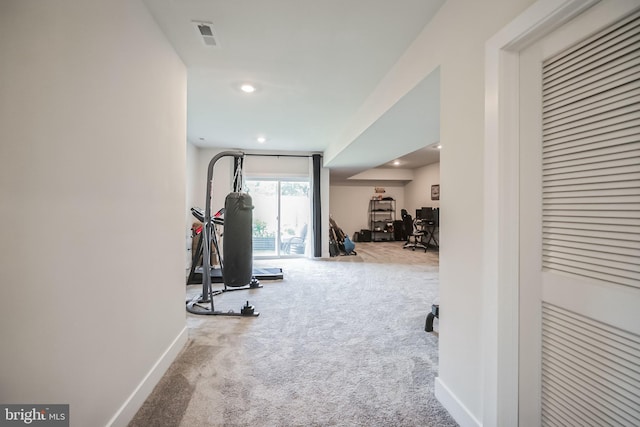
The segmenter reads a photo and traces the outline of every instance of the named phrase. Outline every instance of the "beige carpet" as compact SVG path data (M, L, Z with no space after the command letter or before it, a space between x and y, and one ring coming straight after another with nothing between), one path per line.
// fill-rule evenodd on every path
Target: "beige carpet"
M261 314L255 318L243 318L188 315L189 342L130 424L133 426L456 426L454 422L433 395L434 381L437 374L437 334L424 332L425 318L438 294L438 252L402 250L402 242L357 243L358 255L319 260L293 259L255 261L256 266L283 267L284 281L264 281L261 289L225 293L215 299L216 309L238 311L247 299ZM199 292L199 286L188 286L190 294Z

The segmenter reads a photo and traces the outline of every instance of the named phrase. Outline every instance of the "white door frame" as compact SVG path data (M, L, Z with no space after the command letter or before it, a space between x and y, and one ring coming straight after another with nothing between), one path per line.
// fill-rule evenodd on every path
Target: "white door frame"
M484 393L482 426L509 426L518 425L519 266L519 114L518 109L519 95L518 62L519 52L601 0L539 0L487 41L485 48L485 126L484 177L483 326Z

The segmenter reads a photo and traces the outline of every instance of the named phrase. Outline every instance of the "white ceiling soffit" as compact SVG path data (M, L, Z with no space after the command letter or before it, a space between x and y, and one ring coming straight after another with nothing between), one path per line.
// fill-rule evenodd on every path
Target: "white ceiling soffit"
M396 168L377 168L373 169L369 169L350 177L349 180L389 181L411 181L414 177L414 172L412 169Z
M325 163L326 167L339 169L345 168L365 170L379 166L398 158L436 143L440 140L440 70L437 68L400 99L375 122L359 136L332 159Z
M416 169L431 164L440 162L440 143L437 142L428 146L405 155L401 157L390 160L389 162L374 169L389 168L397 168Z
M439 142L428 146L389 161L381 166L362 171L362 168L332 168L330 172L331 180L332 185L340 183L351 185L355 185L375 181L380 182L385 181L390 182L405 183L412 180L416 169L439 162L440 156Z
M187 67L188 77L187 101L188 139L196 145L226 148L304 151L323 152L329 144L338 139L363 103L436 13L445 0L324 0L320 1L300 0L143 0L148 9ZM200 32L194 29L194 21L209 23L216 46L206 45ZM250 96L237 89L242 82L252 82L258 89ZM262 134L268 139L263 145L257 145L256 138Z

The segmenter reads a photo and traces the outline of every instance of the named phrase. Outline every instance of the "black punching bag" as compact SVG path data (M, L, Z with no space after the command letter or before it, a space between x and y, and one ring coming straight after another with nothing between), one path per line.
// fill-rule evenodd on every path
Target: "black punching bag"
M232 287L239 287L249 285L251 281L253 272L252 263L252 213L253 207L250 195L238 192L233 192L228 194L225 200L224 234L223 245L223 273L225 285Z

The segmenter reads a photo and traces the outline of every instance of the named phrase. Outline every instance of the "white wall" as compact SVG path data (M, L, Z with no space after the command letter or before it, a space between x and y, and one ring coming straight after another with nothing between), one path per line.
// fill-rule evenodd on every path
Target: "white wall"
M0 401L4 403L66 403L71 405L71 426L125 425L185 342L184 275L186 69L141 3L134 0L61 0L53 2L33 0L7 0L0 2L0 178L2 237L0 241L0 361Z
M431 200L431 185L440 185L440 163L436 163L412 170L415 178L405 186L405 191L406 209L413 217L415 214L415 210L422 207L440 207L440 200Z
M389 185L389 182L380 182L371 182L364 184L354 184L348 185L345 183L331 185L330 190L330 215L337 223L340 228L348 235L352 237L354 232L364 229L370 229L368 209L370 200L375 194L375 187L384 187L386 191L382 197L393 197L396 201L396 220L400 219L400 212L405 204L405 198L404 185L400 184Z
M369 169L350 177L348 181L354 180L354 182L359 180L378 181L408 181L413 180L414 174L412 169L390 168L385 168L379 167L377 168Z
M198 200L200 195L196 193L197 182L199 178L198 171L200 155L200 148L199 148L191 143L186 143L186 203L187 211L193 206L197 205L196 200ZM190 218L194 218L190 215L189 213ZM202 178L203 181L206 178Z
M447 0L435 16L369 98L352 122L349 132L357 136L422 79L439 66L441 78L441 160L441 195L440 298L441 310L439 342L440 348L439 363L438 396L462 425L477 425L482 424L484 399L495 399L495 396L484 396L483 389L482 329L483 307L478 302L483 300L482 278L483 220L482 207L483 203L484 71L485 42L494 34L531 4L534 0Z
M322 237L321 246L321 256L326 258L329 257L329 221L331 205L330 200L330 194L331 190L330 185L330 174L329 169L322 167L320 173L321 203L321 228L320 233Z
M246 176L266 178L273 177L283 177L287 178L292 177L310 178L312 174L309 164L309 157L294 157L252 156L250 155L245 157L244 166L244 171Z
M186 268L190 268L191 264L191 260L193 255L191 251L192 244L191 231L192 224L197 220L191 213L190 208L198 205L195 201L199 199L196 194L196 182L198 178L198 170L199 148L190 142L187 142L186 147L186 199L185 214L186 218L185 223L186 249Z

